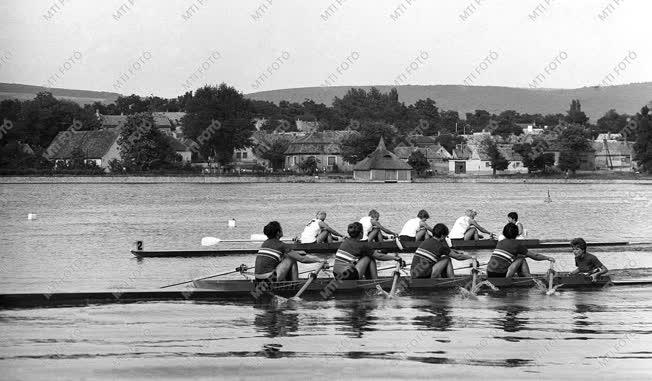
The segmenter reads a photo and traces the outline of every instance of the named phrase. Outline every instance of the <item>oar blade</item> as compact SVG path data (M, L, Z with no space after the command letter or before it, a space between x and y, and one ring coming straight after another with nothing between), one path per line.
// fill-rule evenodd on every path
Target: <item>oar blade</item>
M218 238L214 237L203 237L201 240L201 245L204 246L212 246L217 244L222 241Z

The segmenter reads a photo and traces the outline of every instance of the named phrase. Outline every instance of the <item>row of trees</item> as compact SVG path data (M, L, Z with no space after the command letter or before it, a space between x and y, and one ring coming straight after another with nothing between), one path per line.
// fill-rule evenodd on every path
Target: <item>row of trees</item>
M16 141L27 143L38 153L48 146L57 133L65 130L77 122L82 129L95 129L101 126L95 115L96 110L105 115L123 113L134 116L142 120L155 111L185 111L186 115L182 122L185 136L195 141L197 150L202 156L224 164L230 161L234 150L251 145L251 136L254 129L254 117L267 119L262 129L273 131L279 128L286 130L296 129L295 120L318 121L321 129L343 130L350 129L358 131L343 141L344 159L352 163L361 160L375 148L381 135L390 150L413 134L434 135L439 143L450 151L464 140L457 133L477 132L489 127L496 136L518 135L523 132L515 123L533 122L539 125L557 126L561 121L575 127L561 134L561 143L568 151L563 162L578 163L577 155L587 150L588 140L600 132L619 132L635 121L638 127L629 130L628 139L639 138L637 159L642 163L649 162L645 139L649 139L649 132L644 128L648 113L631 116L610 110L592 126L577 100L573 100L566 114L521 114L511 109L494 115L482 109L466 115L466 120L460 120L458 111L440 110L433 99L428 98L407 106L400 101L395 88L384 94L377 89L350 89L342 98L336 97L331 107L308 99L301 104L282 101L277 105L270 102L249 100L234 88L222 83L218 86L206 86L173 99L132 95L118 98L115 103L104 105L97 103L81 106L73 102L55 98L49 93L39 93L32 101L6 100L0 102L0 117L12 122L13 127L6 132L0 143L2 149ZM525 159L528 167L537 169L545 166L546 161L537 154L548 140L515 147ZM282 164L282 153L290 142L280 139L259 153L274 163ZM173 161L166 147L156 148L163 150L158 158L144 147L149 161L160 162ZM138 154L125 154L128 162L138 161ZM150 137L150 143L158 138Z

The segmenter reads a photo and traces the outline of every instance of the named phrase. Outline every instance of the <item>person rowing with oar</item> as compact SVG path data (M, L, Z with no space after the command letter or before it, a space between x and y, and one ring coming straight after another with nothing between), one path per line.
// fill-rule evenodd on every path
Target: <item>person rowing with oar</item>
M368 216L361 218L359 222L363 225L363 233L362 240L370 242L381 242L383 239L383 233L385 233L393 236L397 236L397 234L381 225L379 221L380 215L374 208L368 214Z
M377 269L375 260L389 261L392 260L398 261L403 265L405 265L403 260L397 255L383 254L376 251L365 241L361 241L363 229L362 224L358 222L349 223L347 230L349 237L342 242L336 253L335 261L333 271L335 278L341 280L355 280L360 279L363 275L368 279L377 279Z
M305 227L300 238L301 243L316 243L331 242L334 240L333 236L340 237L344 236L336 231L324 222L326 218L326 212L322 211L316 212L316 218L310 221Z
M477 240L484 238L478 233L480 232L488 234L493 238L494 234L480 226L475 220L478 213L473 209L467 209L464 216L460 217L456 220L450 233L450 239Z
M569 273L569 275L580 274L587 276L590 276L592 281L596 282L601 275L607 274L608 270L596 256L586 251L587 246L586 241L582 238L575 238L570 242L572 249L572 251L575 257L575 263L577 267L576 269Z
M405 223L399 235L399 240L407 242L415 242L422 241L426 239L428 233L431 229L426 222L429 217L429 213L423 209L418 212L417 217L409 220Z
M442 223L437 223L432 230L433 237L427 239L418 247L412 260L411 269L411 278L454 278L454 272L450 257L460 260L469 260L478 261L474 257L467 255L462 252L450 249L446 241L449 231L446 225Z
M506 277L511 278L516 274L522 277L532 277L526 259L528 257L537 261L547 260L551 262L555 262L554 258L541 254L529 252L525 245L521 241L516 239L519 234L519 227L513 223L509 223L504 226L502 233L506 238L498 242L494 250L487 266L487 277L492 278Z
M279 240L283 235L282 227L278 221L271 221L264 227L263 232L268 239L263 242L257 254L254 273L256 280L261 281L267 280L272 282L281 281L298 280L298 267L297 262L310 263L326 262L326 260L313 255L309 255L304 252L292 250L291 246Z

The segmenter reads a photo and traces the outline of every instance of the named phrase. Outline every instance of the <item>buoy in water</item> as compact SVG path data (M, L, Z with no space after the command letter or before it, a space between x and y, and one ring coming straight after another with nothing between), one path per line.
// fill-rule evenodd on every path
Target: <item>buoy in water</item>
M552 199L551 198L549 188L548 191L548 195L544 200L544 202L548 203L552 202Z
M228 221L228 227L231 228L235 228L236 226L236 220L233 218Z
M37 217L37 215L32 213L28 213L27 218L29 220L35 220Z

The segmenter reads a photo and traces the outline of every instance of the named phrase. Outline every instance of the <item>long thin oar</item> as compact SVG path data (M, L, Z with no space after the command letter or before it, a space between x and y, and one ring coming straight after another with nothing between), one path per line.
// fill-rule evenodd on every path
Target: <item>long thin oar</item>
M179 285L190 283L195 281L207 279L220 276L236 273L241 272L243 272L250 268L249 266L243 264L238 267L233 271L226 272L224 273L216 274L204 277L192 279L187 281L177 283L168 285L159 288L167 288Z
M244 242L263 242L268 238L253 237L249 239L223 239L215 237L203 237L201 240L201 246L212 246L218 244L218 243L229 242L239 243ZM290 239L281 239L281 241L289 242L293 240Z
M398 280L400 277L400 273L401 263L402 262L398 261L395 268L393 282L388 298L392 298L395 296L396 290L398 284Z
M299 299L300 297L305 291L313 281L315 279L316 279L320 271L325 267L326 263L325 261L320 267L316 269L316 271L311 272L307 281L306 282L292 299L295 300Z

